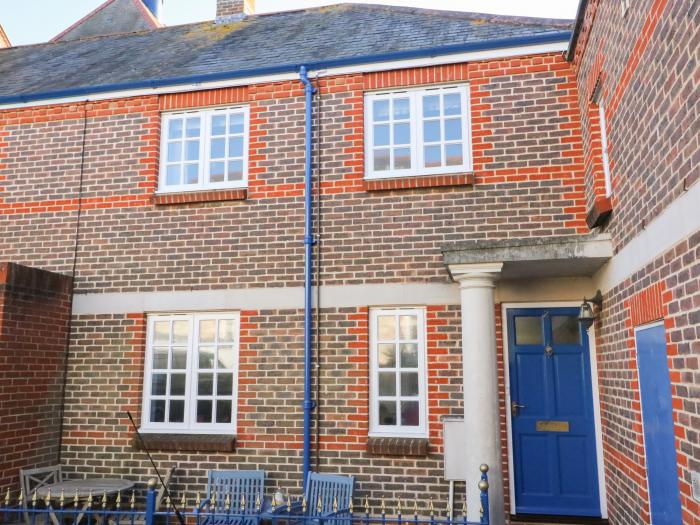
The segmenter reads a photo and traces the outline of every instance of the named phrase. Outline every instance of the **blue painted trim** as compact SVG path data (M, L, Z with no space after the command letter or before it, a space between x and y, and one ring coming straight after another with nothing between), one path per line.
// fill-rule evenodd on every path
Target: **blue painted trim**
M187 76L173 77L155 80L145 80L66 89L11 96L0 97L0 105L12 104L71 97L92 95L117 91L163 87L238 79L248 77L270 75L296 72L300 70L300 64L288 64L275 66ZM378 54L366 55L306 63L306 71L390 61L426 58L465 52L480 51L568 41L571 36L571 31L558 31L552 33L458 44L420 49Z
M299 69L300 80L304 84L305 100L305 222L304 248L305 252L304 271L304 390L303 413L303 477L305 491L307 487L310 471L311 455L311 420L312 412L315 406L311 396L312 346L312 261L314 241L313 237L312 192L312 127L313 97L315 90L308 77L306 67L302 65Z

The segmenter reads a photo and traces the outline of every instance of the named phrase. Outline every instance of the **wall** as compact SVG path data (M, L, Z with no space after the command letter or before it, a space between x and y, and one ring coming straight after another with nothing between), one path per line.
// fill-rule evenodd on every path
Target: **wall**
M623 258L612 258L606 273L626 276L607 285L602 317L596 330L608 502L611 524L651 523L649 506L634 332L635 326L663 319L666 329L673 399L679 483L683 508L683 523L700 524L700 506L691 497L690 474L700 471L699 427L700 423L698 352L700 348L698 266L700 235L688 225L697 224L697 214L679 214L677 199L697 184L700 172L698 168L700 119L697 108L698 76L697 46L700 24L698 3L661 0L631 1L629 10L623 14L617 1L590 1L575 57L586 161L587 207L601 194L602 164L598 161L600 144L596 107L589 99L597 82L601 84L608 128L613 188L611 220L602 229L610 233L617 251L622 250L637 236L646 236L642 252L658 252L647 259L640 258L621 269ZM647 227L664 212L673 215L692 233L666 250L666 238L648 238ZM681 226L662 233L674 237Z
M19 488L19 469L51 465L57 463L66 340L70 303L71 278L64 276L5 262L0 264L0 491L4 494L8 486L13 492Z

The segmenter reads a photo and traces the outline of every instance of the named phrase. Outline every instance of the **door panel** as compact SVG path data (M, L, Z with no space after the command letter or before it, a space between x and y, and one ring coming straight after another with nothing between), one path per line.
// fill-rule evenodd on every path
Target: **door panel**
M637 330L636 335L637 354L647 468L651 513L653 525L675 525L681 523L681 507L678 480L671 391L664 327L660 324L652 327Z
M587 335L578 324L578 308L511 309L507 312L511 401L523 408L513 407L511 415L516 508L516 513L583 516L600 517L600 509L590 364Z

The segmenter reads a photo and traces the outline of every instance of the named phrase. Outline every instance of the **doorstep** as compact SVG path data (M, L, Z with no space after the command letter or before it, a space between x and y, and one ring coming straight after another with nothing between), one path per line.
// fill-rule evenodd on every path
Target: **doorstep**
M608 525L608 519L592 518L573 516L529 515L510 515L510 523L520 525Z

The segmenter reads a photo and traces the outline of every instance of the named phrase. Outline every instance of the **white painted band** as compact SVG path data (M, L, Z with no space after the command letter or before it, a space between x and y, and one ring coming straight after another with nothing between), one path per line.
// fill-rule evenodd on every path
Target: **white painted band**
M338 75L372 72L461 63L500 58L564 51L568 48L568 41L552 43L459 53L424 58L381 62L309 71L309 77L324 77ZM0 110L50 105L123 98L214 89L292 80L298 80L298 73L277 74L249 77L218 81L176 85L164 87L135 89L59 98L0 105Z

